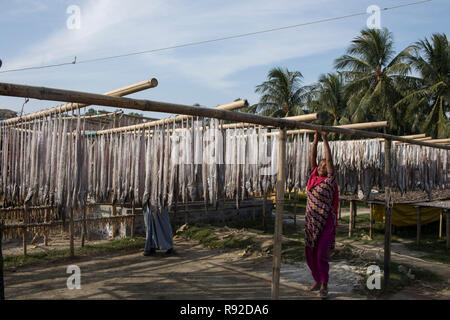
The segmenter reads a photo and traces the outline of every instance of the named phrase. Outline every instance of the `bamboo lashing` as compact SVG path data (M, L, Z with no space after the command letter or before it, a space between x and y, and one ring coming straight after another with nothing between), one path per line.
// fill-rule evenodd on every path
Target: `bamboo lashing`
M8 83L0 83L0 95L45 100L70 102L90 104L129 109L134 109L144 111L151 111L213 118L232 121L238 121L258 124L264 126L271 126L283 128L298 129L306 129L350 135L358 135L363 137L376 138L382 138L442 149L450 150L450 146L436 144L404 138L397 136L381 133L313 124L263 116L217 109L215 108L195 107L184 105L164 102L108 96L104 95L68 90L12 84Z
M72 111L73 110L89 106L89 103L85 104L75 103L67 103L67 104L49 109L19 117L11 118L4 121L6 125L19 123L51 115L56 113ZM151 78L151 79L143 81L110 91L105 93L104 95L116 97L121 97L155 87L159 84L156 78Z

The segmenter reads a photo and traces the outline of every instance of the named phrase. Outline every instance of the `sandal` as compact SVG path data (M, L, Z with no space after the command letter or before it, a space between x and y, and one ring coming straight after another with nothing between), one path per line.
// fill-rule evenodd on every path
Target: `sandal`
M320 289L319 293L319 297L323 299L329 298L328 297L328 290L326 289Z
M320 288L320 283L315 283L315 284L308 287L308 291L318 291Z

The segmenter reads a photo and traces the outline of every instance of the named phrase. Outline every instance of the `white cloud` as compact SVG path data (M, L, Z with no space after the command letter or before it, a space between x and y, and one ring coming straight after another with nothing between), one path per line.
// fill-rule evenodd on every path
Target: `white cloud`
M22 54L3 67L9 69L34 65L69 62L76 56L80 60L168 46L236 34L250 32L329 17L330 13L335 14L348 13L337 4L329 5L330 1L321 0L311 1L280 1L260 0L219 2L214 4L209 1L190 2L184 1L144 0L124 1L88 0L81 4L82 16L82 29L74 31L62 28L37 43L25 48ZM348 44L342 39L351 38L360 28L360 24L353 29L346 28L341 24L322 24L312 26L210 44L140 56L134 59L131 63L141 63L147 67L164 66L168 72L180 73L204 85L225 89L235 86L239 81L231 76L248 68L275 63L287 59L315 54ZM96 69L94 64L90 67Z

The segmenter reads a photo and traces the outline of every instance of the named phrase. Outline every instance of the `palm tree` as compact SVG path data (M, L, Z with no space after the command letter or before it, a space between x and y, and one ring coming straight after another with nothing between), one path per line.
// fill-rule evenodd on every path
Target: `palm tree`
M307 91L305 87L300 86L303 75L298 71L291 72L291 71L278 67L270 70L268 74L268 80L257 86L254 92L262 94L259 102L251 107L250 110L255 110L256 112L266 116L279 117L284 117L298 115L304 113L303 104Z
M335 60L335 69L342 70L347 82L345 94L348 99L350 118L352 122L387 120L391 129L399 134L408 130L401 120L402 110L392 108L402 97L399 86L411 80L408 76L411 67L404 61L410 49L407 48L394 57L392 34L385 28L381 30L375 29L368 29L362 30L360 35L353 40L345 55Z
M407 117L413 124L414 129L422 131L433 137L443 138L449 136L450 132L448 116L445 113L449 111L450 97L450 49L449 42L445 34L433 34L430 42L427 38L417 42L411 47L412 51L408 57L408 61L419 73L421 77L414 88L405 94L405 97L396 104L396 106L407 106Z
M329 73L325 75L321 75L317 83L311 87L311 94L314 100L309 101L308 105L310 110L313 112L326 112L328 115L324 124L335 126L340 124L340 120L344 117L347 104L344 94L345 83L342 74L338 73Z

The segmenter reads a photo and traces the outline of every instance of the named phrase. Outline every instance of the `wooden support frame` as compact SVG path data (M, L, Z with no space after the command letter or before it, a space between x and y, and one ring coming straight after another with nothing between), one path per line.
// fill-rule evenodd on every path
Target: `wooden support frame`
M237 121L276 127L294 129L306 129L330 132L349 135L356 135L371 138L384 138L389 140L400 141L418 145L450 150L450 146L419 141L387 134L354 129L343 128L313 124L278 118L267 117L258 115L221 110L214 108L194 107L185 105L154 101L110 96L76 91L5 83L0 83L0 95L20 97L44 100L91 104L128 109L178 114L182 114L186 116L192 116L207 117L232 121Z

